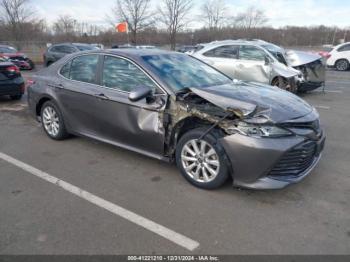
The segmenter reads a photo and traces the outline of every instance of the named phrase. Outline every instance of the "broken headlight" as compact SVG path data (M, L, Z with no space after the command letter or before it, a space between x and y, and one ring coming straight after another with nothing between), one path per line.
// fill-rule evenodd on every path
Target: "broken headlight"
M248 136L255 137L267 137L271 138L282 137L293 135L293 133L286 129L271 125L257 125L251 124L244 122L240 122L235 126L233 126L227 129L227 132L231 134L235 134L237 133Z

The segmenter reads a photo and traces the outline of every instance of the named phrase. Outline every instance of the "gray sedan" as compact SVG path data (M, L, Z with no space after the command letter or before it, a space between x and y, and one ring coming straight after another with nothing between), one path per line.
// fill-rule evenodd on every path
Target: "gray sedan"
M309 174L320 159L325 139L325 135L319 123L319 116L315 109L293 94L275 87L259 84L251 84L233 80L206 64L187 55L157 50L123 50L91 51L70 55L38 73L28 91L29 106L34 116L41 121L44 130L49 137L56 140L67 138L71 134L92 138L159 159L176 163L184 178L197 187L211 189L221 186L230 176L235 186L259 189L277 189L299 181Z

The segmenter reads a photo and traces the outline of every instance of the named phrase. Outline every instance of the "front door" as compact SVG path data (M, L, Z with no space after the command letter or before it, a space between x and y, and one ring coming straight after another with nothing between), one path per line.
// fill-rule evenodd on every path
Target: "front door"
M164 129L161 114L165 108L167 96L149 76L140 68L132 62L120 57L106 55L101 66L100 79L100 96L97 100L94 110L98 111L99 116L95 124L96 131L102 139L116 143L128 148L145 153L151 154L157 157L163 155L164 151ZM136 102L132 102L128 99L130 91L141 86L147 86L152 88L155 97L150 101L146 99Z
M268 63L266 63L266 59L267 55L264 51L254 46L246 45L241 45L239 52L239 58L235 64L234 74L237 79L246 81L257 82L266 84L270 84L271 72L271 65Z

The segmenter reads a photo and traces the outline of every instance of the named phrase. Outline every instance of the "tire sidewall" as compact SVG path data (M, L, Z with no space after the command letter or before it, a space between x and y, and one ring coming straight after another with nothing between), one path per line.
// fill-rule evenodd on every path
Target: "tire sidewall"
M188 175L183 166L181 158L181 153L184 146L187 142L191 140L200 138L210 127L205 128L198 128L190 131L183 135L179 141L176 148L176 163L181 173L187 181L188 181L193 185L200 188L205 189L214 189L218 188L224 184L227 180L229 176L229 161L223 147L218 140L219 136L215 132L211 132L204 137L203 140L210 144L216 151L219 158L220 168L219 172L216 178L212 181L205 183L198 182L194 180Z
M349 65L350 65L348 61L345 59L341 59L337 61L335 65L336 69L339 71L345 71L349 70ZM341 62L345 62L347 64L347 68L343 70L344 69L339 69L338 67L338 63L340 63Z
M65 138L66 138L67 135L63 119L62 114L57 105L51 101L48 101L44 103L41 109L40 115L41 121L42 126L46 134L52 139L57 140L61 140ZM44 126L43 119L43 112L46 107L50 107L54 109L58 117L59 121L59 131L56 137L49 134Z

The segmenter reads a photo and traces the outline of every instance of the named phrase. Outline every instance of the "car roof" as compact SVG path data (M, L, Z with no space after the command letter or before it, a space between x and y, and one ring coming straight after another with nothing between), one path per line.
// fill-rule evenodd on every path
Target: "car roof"
M155 55L174 54L181 54L176 52L163 50L154 48L155 49L137 49L133 48L127 49L128 48L124 49L116 49L96 50L91 50L83 52L85 53L103 53L105 54L118 55L133 58L139 58L143 56L151 55Z
M240 45L247 44L251 45L255 45L260 46L266 44L271 44L271 43L258 39L246 40L248 39L240 39L236 40L228 40L214 41L209 43L199 44L206 47L209 46L218 46L226 44L229 45L229 44Z
M90 46L90 44L82 43L72 43L67 42L63 43L60 43L52 44L51 47L53 46L68 45L75 45L73 46L79 45L86 46Z
M14 47L9 45L5 45L1 44L0 47L14 48Z

